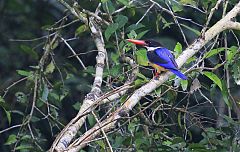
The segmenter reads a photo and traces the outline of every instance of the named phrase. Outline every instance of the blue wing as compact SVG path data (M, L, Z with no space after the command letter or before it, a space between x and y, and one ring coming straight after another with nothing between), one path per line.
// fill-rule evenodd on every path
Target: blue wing
M173 56L169 50L165 48L159 48L155 50L155 53L161 58L167 62L163 63L159 63L157 62L154 64L156 64L163 67L167 69L178 69L178 67Z
M165 68L170 70L172 72L178 76L182 79L186 80L188 78L185 75L178 70L178 66L174 58L174 57L168 49L164 48L159 48L154 51L161 60L155 61L152 62L154 63Z

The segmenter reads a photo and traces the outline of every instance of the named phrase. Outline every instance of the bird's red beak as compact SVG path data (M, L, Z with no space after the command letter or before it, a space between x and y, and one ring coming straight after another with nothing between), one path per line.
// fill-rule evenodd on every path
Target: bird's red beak
M127 39L128 42L134 43L134 44L143 46L147 45L144 40L137 40L131 39Z

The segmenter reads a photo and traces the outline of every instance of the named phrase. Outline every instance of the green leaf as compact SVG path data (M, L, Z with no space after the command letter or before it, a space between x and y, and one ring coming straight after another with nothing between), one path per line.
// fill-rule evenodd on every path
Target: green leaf
M118 28L118 23L113 23L109 25L105 31L105 37L107 41L108 41L111 36L115 31L116 33L116 31Z
M183 91L187 91L186 90L188 86L188 81L186 80L181 80L181 86Z
M117 136L116 135L115 142L114 146L118 146L116 147L122 146L124 139L125 138L121 136Z
M123 50L122 48L123 52L127 52L132 49L134 44L133 44L129 42L125 45L124 44Z
M33 72L31 71L20 70L16 70L19 75L23 76L27 76L27 77L33 74Z
M120 40L119 46L119 50L118 51L121 51L126 44L126 40L122 40L121 42ZM119 52L117 53L120 54Z
M5 101L1 95L0 98L0 103L5 103Z
M208 52L204 55L204 58L208 58L215 55L220 53L220 52L225 50L225 48L216 48L218 49L213 49Z
M33 59L38 60L39 57L38 54L34 51L35 50L26 45L21 45L20 47L23 52L31 56Z
M117 19L116 17L115 23L118 23L118 29L124 27L125 25L128 21L128 17L127 17L123 15L117 15Z
M173 143L169 140L165 140L165 142L164 140L162 144L164 145L171 146L172 144Z
M147 82L141 79L136 79L134 82L134 86L137 87L138 87L146 83Z
M55 66L53 62L51 60L50 64L47 65L45 72L45 74L50 74L54 72L55 68Z
M177 42L177 43L174 49L174 54L176 58L182 53L182 47L181 43Z
M202 0L202 3L205 10L210 9L211 7L215 7L213 6L216 1L214 0Z
M137 60L138 64L142 65L143 66L148 66L148 62L147 53L146 49L141 49L136 52Z
M156 28L158 34L160 31L160 22L162 19L162 15L159 13L157 16L157 18L155 22L156 24Z
M32 137L29 135L25 135L21 137L21 140L26 140L27 141L31 139Z
M196 2L193 0L180 0L180 3L185 4L189 4L195 6L197 6Z
M234 119L226 115L223 115L223 118L228 122L226 123L232 124L236 124L236 121L232 120Z
M75 32L75 36L79 36L80 35L84 32L89 30L88 26L85 24L80 26L79 26Z
M44 101L47 101L49 93L49 90L47 85L45 83L44 86L41 99Z
M200 152L200 149L203 152L203 151L207 151L206 147L205 147L205 145L199 143L191 143L191 144L189 144L188 148L191 149L191 151L194 151L195 150L195 151L199 151ZM190 151L190 150L189 151Z
M53 50L58 47L59 43L60 42L56 40L55 42L54 40L54 43L50 45L49 43L49 46L45 48L48 48L50 46L49 50L50 49ZM47 43L47 45L48 45L48 44Z
M49 94L49 98L51 98L51 100L59 101L59 95L57 93L53 92L52 92L50 93Z
M17 139L16 135L12 134L8 137L8 138L5 144L5 145L9 145L14 144L17 140Z
M240 85L240 61L238 60L233 64L232 68L233 76L234 80L237 85Z
M119 63L118 65L114 65L109 71L110 75L114 77L118 76L122 74L121 67L122 67Z
M183 6L176 2L172 1L172 8L173 12L179 12L183 10Z
M217 69L222 66L222 64L218 64L216 65L212 68Z
M31 118L31 122L35 123L36 122L40 121L41 119L33 115Z
M104 144L103 140L99 140L95 142L100 146L100 147L104 149L105 147L105 142Z
M220 89L221 91L222 89L222 85L221 81L218 77L218 76L211 72L206 72L208 71L204 72L203 73L203 74L213 81L216 85L217 84Z
M34 147L30 145L21 145L15 148L17 150L27 150L35 148Z
M114 63L117 64L119 63L119 54L111 52L111 58Z
M222 91L221 91L223 98L224 101L229 108L232 108L232 104L230 100L229 99L229 95L226 83L225 81L222 81L223 87Z
M146 31L141 32L138 34L137 35L136 39L140 39L148 32L150 31L148 30L144 30Z
M148 80L143 74L139 73L137 73L137 77L138 77L146 81L148 81Z
M176 144L184 142L184 139L181 137L175 137L172 141L173 144Z
M127 33L128 38L132 39L136 39L137 35L137 34L133 29L128 35Z
M172 22L166 22L168 23L164 23L163 29L168 28L166 27L171 28L169 27L175 23Z
M28 102L27 101L27 95L26 97L25 93L21 92L16 92L15 95L16 99L17 97L17 102L24 103Z
M69 94L69 90L66 88L62 88L61 90L62 92L60 96L60 101L61 101Z
M132 122L131 121L128 125L128 129L130 132L134 132L135 128L136 128L136 124Z
M123 95L120 99L120 103L123 103L127 100L128 96L126 93L125 95Z
M183 128L181 120L181 112L179 112L178 115L178 124L180 128Z
M128 12L128 16L132 16L131 17L135 16L136 12L136 8L130 6L127 10Z
M238 47L234 46L233 46L228 49L227 50L227 59L229 63L232 63L235 56L238 52Z
M182 26L196 34L198 36L202 35L200 34L202 33L197 30L188 26L184 24L179 24Z
M4 108L4 110L6 114L8 121L9 126L11 123L11 113Z
M129 6L129 4L128 0L117 0L118 2L126 6Z
M164 98L166 99L163 99L167 102L165 103L170 103L176 100L177 96L177 92L173 91L168 91Z
M73 106L73 107L75 110L79 110L81 106L80 102L76 102Z
M115 8L111 0L108 0L102 4L103 8L103 10L107 13L112 14L115 10Z
M88 115L87 118L90 125L90 126L94 126L96 124L96 120L94 116L92 115Z
M3 100L5 102L1 102L0 100L0 105L4 111L7 117L8 123L10 126L11 122L11 112L5 109L5 107L2 103L6 102Z
M139 24L135 25L137 24L133 24L126 28L125 32L127 33L133 30L136 30L144 27L146 26L140 23Z
M186 64L188 64L194 61L196 61L197 58L194 56L190 58L186 61Z
M95 72L95 68L92 66L88 66L86 70L84 70L82 71L89 74L93 74Z
M40 69L40 66L28 66L31 68L36 69Z
M157 88L154 92L156 96L160 97L162 93L162 88L160 87L158 88Z

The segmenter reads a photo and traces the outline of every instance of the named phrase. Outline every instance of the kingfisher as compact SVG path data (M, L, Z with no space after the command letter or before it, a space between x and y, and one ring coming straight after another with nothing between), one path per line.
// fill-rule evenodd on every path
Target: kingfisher
M184 74L179 71L178 66L173 55L172 56L171 51L166 48L162 47L162 46L160 43L153 40L143 40L127 39L127 41L144 47L147 49L147 57L149 61L149 65L156 69L156 73L155 74L157 78L159 74L160 73L166 71L170 71L179 77L184 80L188 79L187 78Z

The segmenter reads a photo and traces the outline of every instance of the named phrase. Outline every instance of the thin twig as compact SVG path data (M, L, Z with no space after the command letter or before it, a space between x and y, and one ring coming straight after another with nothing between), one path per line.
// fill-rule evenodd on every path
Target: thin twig
M23 81L28 79L28 78L32 76L32 75L25 77L20 79L15 82L14 82L4 90L4 93L2 97L3 99L5 97L9 90L11 88L17 84Z
M138 25L144 18L147 14L152 8L155 4L156 3L152 3L152 4L147 10L141 18L137 21L136 25Z
M65 44L71 51L75 56L80 63L84 69L85 71L87 69L85 65L83 63L79 56L78 57L76 53L69 44L64 38L60 37L61 39Z
M177 25L178 26L183 38L185 43L186 43L187 46L189 46L188 42L187 41L186 37L182 29L180 24L177 19L170 6L166 3L166 4L168 7L174 20L174 21Z
M97 123L101 129L101 131L103 135L104 136L107 143L111 152L113 152L113 150L108 138L105 132L102 128L102 126L97 117L95 113L92 111L92 113L94 117L97 122Z
M30 39L9 39L9 41L14 42L28 42L37 41L43 39L48 38L55 35L57 33L55 32L53 33L52 33L48 35L43 36L38 38Z
M14 125L10 127L0 131L0 135L1 134L12 129L17 128L22 126L22 124L17 124L19 125Z
M216 4L211 10L208 16L208 18L204 28L203 28L201 33L204 35L207 29L211 19L214 13L218 8L220 4L223 0L218 0Z
M28 122L30 122L33 114L36 102L37 98L38 83L38 76L39 75L35 74L34 87L33 93L33 97L31 109L28 120Z

